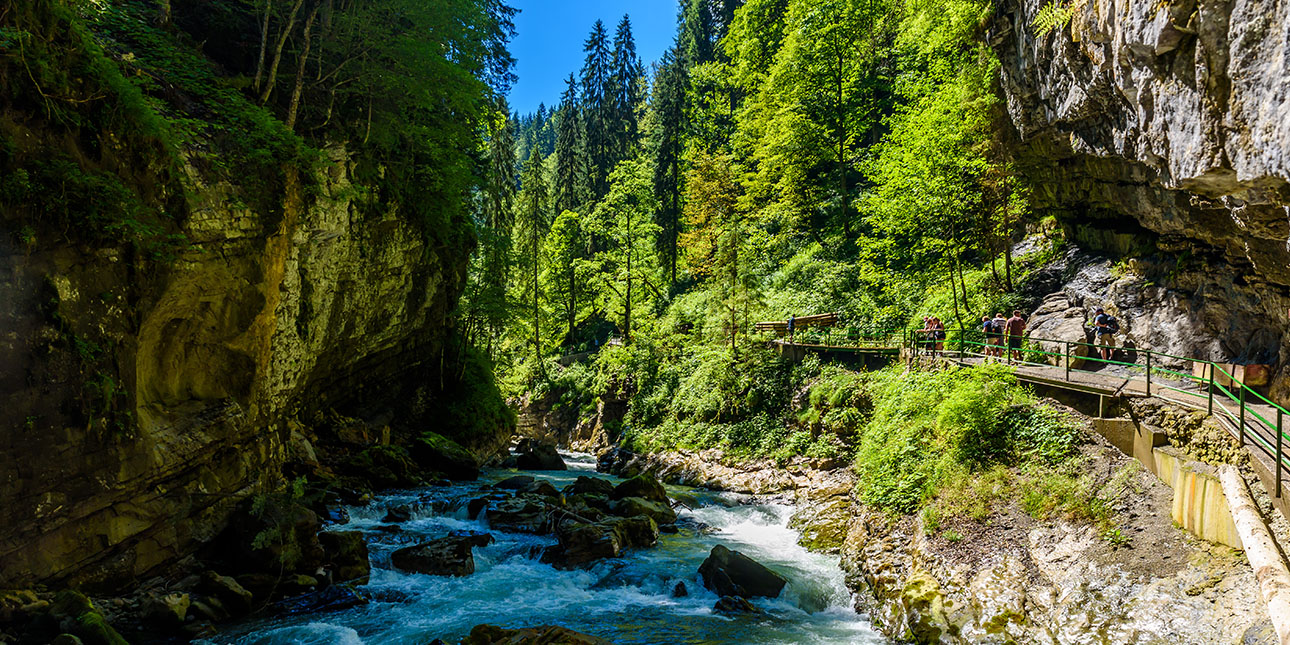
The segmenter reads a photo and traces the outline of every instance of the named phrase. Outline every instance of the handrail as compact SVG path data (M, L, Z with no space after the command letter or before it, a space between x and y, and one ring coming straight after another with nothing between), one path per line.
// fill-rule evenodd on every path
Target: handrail
M1227 428L1242 445L1246 445L1247 433L1252 439L1251 443L1276 462L1276 496L1281 497L1282 466L1290 467L1290 457L1283 449L1283 439L1290 439L1284 419L1288 412L1287 408L1258 393L1217 362L1179 356L1143 348L1112 348L1112 352L1117 350L1131 352L1133 362L1119 361L1097 355L1104 346L1093 343L1036 337L1023 334L1024 343L1019 351L1023 359L1012 361L1013 352L1003 341L996 345L969 339L985 335L982 330L961 328L945 330L947 339L939 341L949 347L957 346L959 356L991 357L979 352L968 352L969 348L986 348L1007 356L1009 364L1015 362L1025 366L1055 367L1048 363L1028 362L1026 358L1035 356L1056 357L1064 368L1064 380L1071 383L1071 372L1095 373L1087 369L1072 368L1075 359L1101 364L1119 365L1135 371L1142 370L1142 376L1131 374L1116 376L1128 382L1145 382L1145 394L1187 406L1203 407L1193 400L1189 402L1167 397L1162 390L1208 398L1208 414L1214 414L1215 393L1219 394L1220 410L1237 428ZM927 338L927 329L906 329L902 349L927 350L928 343L939 342ZM1152 358L1172 359L1202 366L1202 377L1159 366L1161 361ZM1201 391L1191 392L1169 385L1170 380L1193 384ZM1051 343L1064 347L1063 353L1044 351L1037 343ZM1071 351L1079 346L1093 348L1092 355L1077 357ZM1275 416L1275 423L1254 407L1261 404L1270 407L1269 416ZM1168 376L1162 382L1157 378L1156 393L1152 394L1153 374ZM1223 385L1223 380L1233 385L1234 392ZM1273 433L1274 439L1267 438L1264 433ZM1138 359L1144 359L1145 365L1138 365ZM1229 408L1228 403L1234 404L1236 412Z

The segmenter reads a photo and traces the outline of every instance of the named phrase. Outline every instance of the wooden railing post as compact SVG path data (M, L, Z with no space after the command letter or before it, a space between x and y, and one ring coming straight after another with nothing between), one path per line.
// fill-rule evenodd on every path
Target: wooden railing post
M1239 400L1240 410L1240 433L1239 440L1242 447L1245 443L1245 429L1246 408L1245 404L1246 394L1246 387L1242 380L1240 383L1240 396Z
M1209 367L1208 396L1208 412L1211 416L1213 413L1213 396L1215 381L1215 370L1216 366L1213 362L1208 363Z
M1146 354L1146 394L1149 398L1151 395L1151 352L1148 350Z
M1276 464L1276 497L1281 498L1282 482L1282 430L1283 412L1279 407L1277 411L1276 444L1276 454L1275 458Z

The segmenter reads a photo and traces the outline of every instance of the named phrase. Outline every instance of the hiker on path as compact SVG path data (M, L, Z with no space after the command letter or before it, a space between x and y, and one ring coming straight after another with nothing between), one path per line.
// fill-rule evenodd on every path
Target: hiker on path
M795 328L795 314L791 314L787 320L787 329L790 345L793 341L794 334Z
M1004 352L1003 346L1007 323L1007 319L1002 312L997 312L991 322L992 322L995 336L993 342L996 346L994 355L1002 359Z
M922 316L923 326L918 333L920 340L918 343L918 347L930 353L934 345L934 336L931 317L927 316Z
M1115 317L1105 313L1103 308L1097 307L1093 320L1095 326L1096 344L1103 360L1109 361L1116 346L1115 335L1119 330L1119 324Z
M1025 321L1022 317L1020 310L1013 310L1012 315L1006 322L1007 347L1009 352L1009 362L1015 360L1020 362L1022 358L1021 350L1023 333L1026 327Z
M993 355L994 338L993 337L993 326L992 321L989 315L984 315L981 320L981 330L983 333L985 341L984 354L987 359Z
M944 343L946 336L945 326L938 317L932 317L930 324L932 330L933 348L933 353L943 351Z

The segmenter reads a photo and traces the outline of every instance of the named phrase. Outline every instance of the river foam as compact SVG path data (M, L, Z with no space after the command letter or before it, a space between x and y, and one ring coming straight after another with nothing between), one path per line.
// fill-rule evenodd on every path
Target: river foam
M276 618L240 625L223 635L201 642L211 645L422 645L438 637L453 643L481 623L515 627L556 624L621 643L885 643L863 616L856 614L835 557L812 553L797 545L797 534L787 527L792 507L754 503L739 495L675 488L669 492L684 495L694 508L680 510L680 533L661 535L657 547L629 552L624 558L600 561L585 569L561 571L539 561L541 549L556 542L552 537L491 531L485 522L467 520L461 506L487 484L514 475L515 471L486 471L480 482L389 493L368 507L350 508L350 522L337 530L362 530L367 534L373 567L371 581L362 591L372 602L332 614ZM753 599L763 615L728 617L711 611L718 597L704 588L697 569L716 543L742 552L783 574L790 581L778 599ZM493 532L497 542L475 550L476 572L471 576L452 578L406 573L389 568L389 556L395 549L461 529ZM566 455L570 471L526 472L562 488L581 474L616 479L594 473L594 462L586 455ZM401 533L375 532L388 505L413 504L414 514ZM672 592L679 582L685 585L689 595L675 599Z

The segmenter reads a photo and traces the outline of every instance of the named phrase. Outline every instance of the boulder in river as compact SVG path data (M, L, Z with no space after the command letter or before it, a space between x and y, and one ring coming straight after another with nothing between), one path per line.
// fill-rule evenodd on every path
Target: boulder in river
M635 497L670 505L666 492L662 484L655 477L648 475L637 475L618 484L610 494L610 498L616 500L631 497Z
M699 569L705 587L722 596L757 597L778 597L787 581L778 574L739 552L731 550L722 545L716 545Z
M455 532L448 536L395 551L390 558L393 566L401 570L418 573L447 576L465 576L474 573L475 567L472 549L489 545L495 540L491 534L472 532Z
M612 642L557 626L545 626L517 629L507 629L490 625L479 625L472 629L469 635L460 643L463 645L611 645Z
M550 504L541 499L527 496L518 496L490 503L484 513L491 528L512 532L520 532L538 534L544 534L550 531L549 512Z
M618 557L624 549L651 546L656 543L658 532L657 525L648 516L636 516L629 518L612 518L592 523L573 521L562 522L557 529L558 545L547 548L542 557L542 562L552 564L560 568L574 568L599 559Z
M388 508L387 512L382 521L389 523L398 523L410 521L412 517L412 511L410 506L406 504L399 504Z
M493 484L493 488L507 490L518 490L536 481L535 477L528 475L516 475Z
M322 532L318 536L334 578L335 582L350 582L356 584L367 584L370 573L370 566L368 549L362 533L357 531L338 531L336 532Z
M181 627L187 618L191 600L187 593L170 593L168 594L149 594L144 601L143 610L145 617L152 623L165 628L171 629Z
M717 613L730 615L737 614L753 614L762 613L759 609L746 599L738 596L723 596L714 604L713 611Z
M647 516L654 520L658 525L673 524L677 519L677 513L665 502L657 502L638 497L627 497L610 503L610 512L621 517L631 517L641 515Z
M51 609L54 617L62 620L73 626L77 636L86 642L104 645L128 645L127 641L117 632L112 627L86 596L77 591L65 590L56 595Z
M350 585L334 585L315 592L280 601L274 605L280 614L290 616L338 611L359 605L367 604L367 599L360 595Z
M207 570L202 576L200 589L207 595L217 600L224 610L233 615L243 615L251 611L253 600L253 594L232 578Z
M567 496L578 495L596 495L605 497L609 497L613 492L614 488L614 484L606 479L584 476L579 476L574 482L563 489L563 493Z
M522 470L567 470L567 466L559 454L554 444L541 442L531 439L523 439L517 449L517 456L516 467Z
M455 442L434 432L425 431L411 445L411 454L421 467L439 472L451 479L464 480L473 480L479 477L479 465L473 454Z

